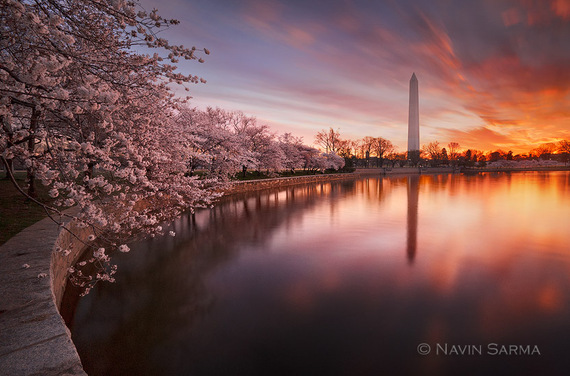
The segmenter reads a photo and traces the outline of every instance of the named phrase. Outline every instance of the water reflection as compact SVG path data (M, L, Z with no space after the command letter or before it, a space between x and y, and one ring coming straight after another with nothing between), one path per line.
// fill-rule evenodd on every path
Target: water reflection
M99 286L79 304L72 332L83 362L90 375L235 375L324 374L328 375L425 374L475 374L499 370L527 374L555 374L569 365L564 354L570 333L570 265L569 261L570 181L568 173L523 173L519 174L447 175L375 178L305 186L234 197L213 209L185 216L174 224L177 235L133 245L131 254L119 256L118 283ZM420 342L432 344L538 344L542 357L470 357L418 356L416 348Z
M408 201L407 224L407 256L410 263L413 263L416 255L417 245L418 208L419 193L419 175L414 175L407 178L407 197Z

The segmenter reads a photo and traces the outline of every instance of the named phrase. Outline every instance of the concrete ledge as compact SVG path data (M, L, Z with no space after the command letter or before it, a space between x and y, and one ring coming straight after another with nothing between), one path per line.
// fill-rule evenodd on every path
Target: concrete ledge
M82 251L82 247L77 246L68 256L53 253L54 244L63 244L66 240L59 237L60 227L50 219L46 218L20 232L0 247L0 374L24 376L31 375L85 375L78 354L71 340L70 333L59 313L53 289L54 285L62 292L61 284L65 284L68 267L76 261ZM29 267L23 268L26 263Z
M462 172L467 173L492 172L525 172L534 171L532 172L539 171L570 171L570 166L548 166L544 167L486 167L470 168L466 168L462 169Z
M324 174L277 178L242 181L235 182L230 189L226 191L225 195L229 195L233 194L272 188L282 187L300 184L324 182L338 180L359 178L361 174L355 173L343 173L341 174Z
M430 174L438 174L459 173L460 171L459 169L451 167L396 167L392 168L360 168L356 169L356 173L362 175L378 175L378 174L390 176L393 175L401 175Z

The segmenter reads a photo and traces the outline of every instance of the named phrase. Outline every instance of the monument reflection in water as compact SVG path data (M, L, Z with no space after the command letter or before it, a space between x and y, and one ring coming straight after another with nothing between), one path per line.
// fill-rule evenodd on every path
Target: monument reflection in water
M569 172L531 173L448 175L372 178L297 187L230 199L212 209L185 216L174 224L177 235L135 244L130 254L117 256L119 267L116 284L99 284L91 294L80 300L72 327L73 338L89 375L334 375L515 373L520 374L567 374L570 331L570 176Z

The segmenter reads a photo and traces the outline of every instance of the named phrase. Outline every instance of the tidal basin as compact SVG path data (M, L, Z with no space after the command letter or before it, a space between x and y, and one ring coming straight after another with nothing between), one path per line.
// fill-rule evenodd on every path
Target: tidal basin
M132 252L114 256L119 268L115 284L99 283L88 296L79 299L70 325L74 341L88 375L365 375L400 374L474 374L482 372L533 374L563 374L569 370L570 318L570 171L426 175L366 178L300 186L229 197L213 208L182 216L173 226L176 236L152 239L131 245ZM447 344L458 349L484 349L469 356L435 350ZM502 347L524 349L514 354L499 353ZM435 351L421 354L419 344L426 344Z

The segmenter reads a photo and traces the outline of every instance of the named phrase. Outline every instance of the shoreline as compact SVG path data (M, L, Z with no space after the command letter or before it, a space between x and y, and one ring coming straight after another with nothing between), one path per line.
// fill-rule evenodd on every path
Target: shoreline
M59 306L67 278L67 269L81 253L79 244L68 260L53 250L59 242L72 242L66 232L60 232L59 226L47 217L17 234L0 247L0 367L6 375L85 375L81 362L69 331L61 316ZM477 168L473 169L429 168L358 169L352 173L314 175L295 177L252 180L236 183L223 197L231 196L237 194L287 186L378 176L386 177L418 174L425 175L448 174L477 174L481 172L539 172L570 171L570 166L519 168Z
M461 172L464 173L490 172L539 172L562 171L570 171L570 166L552 166L548 167L506 167L490 168L486 167L478 168L467 168L462 170Z

